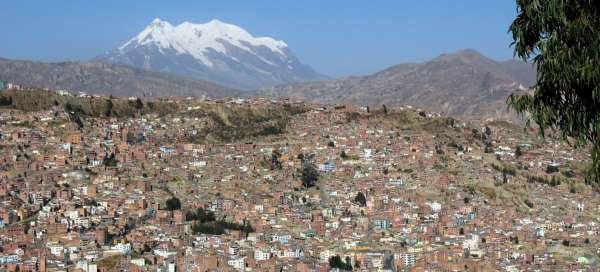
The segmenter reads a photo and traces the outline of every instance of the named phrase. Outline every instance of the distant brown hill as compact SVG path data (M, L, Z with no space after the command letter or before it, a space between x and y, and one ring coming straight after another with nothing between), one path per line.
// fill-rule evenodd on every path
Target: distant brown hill
M237 95L238 91L234 89L223 87L207 81L183 78L167 74L137 69L131 67L94 62L88 62L84 63L76 62L46 63L40 62L0 59L0 80L20 84L31 87L59 89L117 96L146 96L150 97L167 96L204 96L212 98L219 98Z
M490 59L471 49L466 49L450 54L445 54L425 63L410 63L397 65L369 76L347 78L339 80L322 81L272 87L257 91L261 95L272 96L332 103L350 103L380 107L383 103L389 106L408 105L442 113L446 115L467 118L514 118L507 110L505 101L509 94L519 88L531 86L535 81L535 68L530 64L514 60L500 62Z

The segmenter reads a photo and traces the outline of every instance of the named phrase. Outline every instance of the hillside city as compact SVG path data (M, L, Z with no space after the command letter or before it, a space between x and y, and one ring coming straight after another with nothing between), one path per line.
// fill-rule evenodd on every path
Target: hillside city
M586 149L576 149L555 137L539 138L536 128L504 121L466 121L408 106L390 107L364 107L348 104L317 104L282 98L227 98L216 100L187 97L152 98L120 98L45 90L34 90L11 84L0 95L0 271L452 271L598 271L600 251L600 196L584 179L584 172L591 159Z

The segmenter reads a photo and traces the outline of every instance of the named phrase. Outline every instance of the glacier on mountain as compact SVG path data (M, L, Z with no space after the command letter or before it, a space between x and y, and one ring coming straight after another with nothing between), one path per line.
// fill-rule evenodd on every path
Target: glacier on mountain
M241 27L214 19L204 24L195 24L187 22L174 26L167 22L157 18L137 35L116 49L97 57L97 60L128 65L146 69L173 73L194 78L209 80L227 86L242 89L252 89L275 85L300 82L325 78L318 74L310 67L301 63L293 54L285 42L268 37L255 37Z

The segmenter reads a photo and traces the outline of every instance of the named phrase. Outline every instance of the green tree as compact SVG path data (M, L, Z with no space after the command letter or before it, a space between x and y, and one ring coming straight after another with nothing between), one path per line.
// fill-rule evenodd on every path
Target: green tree
M366 206L366 201L367 201L365 196L362 192L358 192L353 201L357 203L362 207Z
M337 255L329 258L329 265L331 269L337 268L337 269L350 271L352 270L352 266L348 257L346 260L346 262L345 263L339 255Z
M318 171L313 163L309 162L304 162L303 165L301 173L302 184L305 188L309 188L315 186L318 179L319 175Z
M271 158L269 163L271 171L272 170L277 170L275 169L281 170L283 166L281 160L280 162L281 154L279 151L275 150L274 150L271 155Z
M213 211L207 211L203 208L199 208L195 211L197 212L188 211L186 214L186 220L189 221L196 220L201 222L199 223L213 222L217 219Z
M488 142L486 142L485 145L484 152L487 153L492 153L494 152L492 144Z
M596 186L600 185L600 142L598 137L600 132L600 70L597 65L600 61L600 6L597 1L591 0L568 1L562 0L517 0L518 15L509 28L514 40L515 55L526 61L534 61L537 69L537 81L531 94L513 94L508 99L509 107L522 114L529 113L529 119L538 124L542 135L549 129L558 129L562 137L577 148L591 143L592 163L585 181Z
M140 98L136 98L135 103L135 108L139 110L141 110L144 106L144 105L141 99Z
M112 95L111 98L107 100L106 108L105 112L105 116L108 117L114 116L113 115L113 109L114 105L112 99Z
M166 209L169 210L177 210L181 209L181 203L179 199L175 197L170 197L166 202Z
M517 145L515 152L515 157L518 158L523 155L522 151L521 146L519 145Z
M12 97L10 96L6 97L2 96L1 98L0 96L0 106L11 106L12 104Z
M111 155L107 155L103 160L103 165L106 167L116 167L118 163L118 161L114 153L111 153Z

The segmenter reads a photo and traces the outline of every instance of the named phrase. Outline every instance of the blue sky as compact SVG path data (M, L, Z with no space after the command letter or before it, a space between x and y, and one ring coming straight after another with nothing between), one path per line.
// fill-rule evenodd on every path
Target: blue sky
M0 6L0 32L2 36L0 44L0 57L48 61L85 60L120 45L135 35L157 17L176 25L184 21L203 23L215 18L243 27L255 36L269 36L285 41L300 59L322 73L332 76L358 75L372 73L398 63L423 61L445 53L464 48L473 48L492 58L501 60L512 58L511 37L507 30L516 13L516 4L510 0L421 0L417 1L387 0L370 1L352 0L315 0L287 1L283 0L195 1L115 1L111 0L85 1L68 1L64 0L42 1L4 1Z

